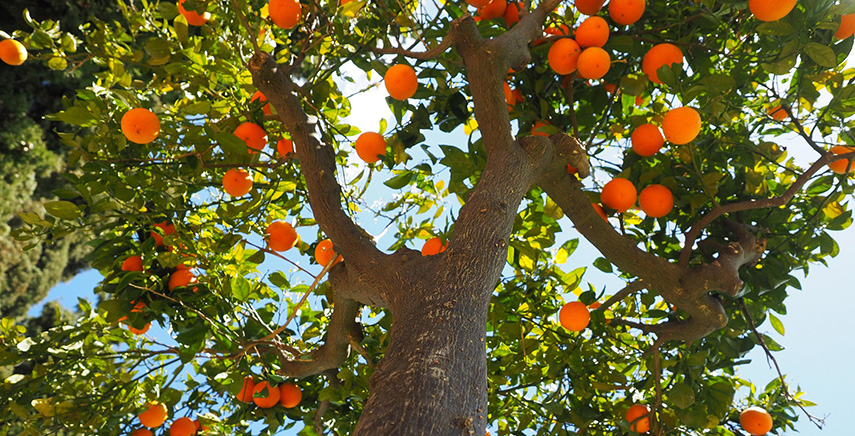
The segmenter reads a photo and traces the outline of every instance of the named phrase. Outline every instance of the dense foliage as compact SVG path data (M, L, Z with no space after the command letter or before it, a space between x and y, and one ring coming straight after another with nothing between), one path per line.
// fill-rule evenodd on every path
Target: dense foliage
M638 22L618 26L609 12L626 2L611 0L600 13L612 31L604 47L612 62L601 80L555 74L548 61L550 46L585 20L573 2L542 1L510 27L506 18L482 19L462 2L368 1L302 3L302 21L289 30L272 24L266 0L186 1L181 6L170 2L120 1L122 20L91 19L78 37L61 29L54 20L27 20L32 29L12 34L30 50L31 64L60 71L95 68L92 81L52 117L78 129L59 135L80 171L66 176L74 187L56 192L62 199L45 205L48 214L24 213L20 239L57 241L83 233L95 249L89 262L105 276L98 289L108 297L97 303L82 302L78 320L36 335L6 319L0 325L0 365L32 362L32 374L7 377L0 392L0 433L130 434L148 401L166 403L170 418L199 417L211 434L270 433L302 423L301 434L386 434L358 421L373 413L371 396L397 358L395 325L421 324L443 334L444 311L466 306L465 290L446 291L456 282L487 282L486 325L464 327L486 347L487 408L452 424L480 435L485 424L502 434L609 435L631 432L624 412L635 402L651 406L654 434L740 434L739 411L756 404L770 411L776 432L795 427L797 407L810 404L778 379L760 387L735 375L746 353L758 345L775 352L779 345L753 328L767 320L778 330L788 291L801 286L793 274L838 253L832 233L851 224L852 177L830 171L828 163L848 163L855 140L847 120L855 111L855 72L843 66L854 38L835 38L843 14L855 13L855 6L827 0L801 1L781 20L760 22L741 0L650 1ZM376 121L388 147L378 163L365 165L352 145L361 132L347 117L372 108L351 107L354 83L371 90L393 64L412 64L420 82L413 98L386 100L395 119ZM629 180L638 190L659 183L673 193L675 208L659 219L634 208L600 219L589 203L600 203L602 187L615 177ZM630 136L641 124L660 124L672 108L695 107L702 120L701 134L645 158L632 150ZM236 400L249 373L274 385L288 381L303 389L299 407L262 409ZM143 144L127 141L122 119L131 108L149 108L161 121L156 140ZM656 69L657 84L642 71L643 59L653 45L667 42L679 47L684 61ZM590 326L578 334L562 328L556 316L565 301L578 300L592 307ZM274 221L291 222L300 235L293 250L269 250L265 229ZM248 194L234 197L223 192L223 175L236 167L248 170L253 182ZM405 280L432 285L445 310L426 297L421 323L404 318L419 315L406 299L422 295ZM315 264L315 248L328 236L345 261L333 267ZM256 152L235 133L247 121L264 127L264 148ZM412 260L424 240L436 236L449 243L446 252ZM581 235L604 254L595 260L571 257ZM587 266L614 274L609 286L584 280ZM134 335L119 320L138 328L154 322L170 335ZM430 139L439 132L453 132L460 141L443 145ZM188 25L193 10L212 14L203 25ZM195 274L176 286L169 285L184 265ZM293 139L295 153L277 152L279 139ZM121 267L130 256L142 256L140 271ZM454 351L442 358L457 362L479 356ZM260 89L271 102L272 113L251 96ZM801 149L793 155L780 144L786 138ZM432 399L415 395L416 410ZM418 412L402 406L401 417Z

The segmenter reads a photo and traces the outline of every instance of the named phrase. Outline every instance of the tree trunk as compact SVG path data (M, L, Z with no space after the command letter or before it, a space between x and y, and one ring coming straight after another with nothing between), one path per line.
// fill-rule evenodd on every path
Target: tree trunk
M445 279L424 281L424 286L405 291L408 295L393 311L393 321L388 349L371 378L369 399L354 433L358 436L392 435L401 436L432 435L430 436L485 434L487 399L487 373L485 344L486 326L490 295L495 285L494 281L482 281L480 273L456 274L448 270ZM453 284L447 279L456 276Z

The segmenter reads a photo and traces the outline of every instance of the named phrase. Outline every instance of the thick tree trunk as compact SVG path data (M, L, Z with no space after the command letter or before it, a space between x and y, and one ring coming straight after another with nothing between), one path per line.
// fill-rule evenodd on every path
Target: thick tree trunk
M419 289L407 290L409 295L395 311L389 346L384 358L379 362L371 379L370 396L354 434L358 436L367 435L431 436L485 434L487 398L486 387L487 374L485 344L486 325L489 300L494 283L473 283L472 277L480 274L469 274L454 284L434 280L435 285Z

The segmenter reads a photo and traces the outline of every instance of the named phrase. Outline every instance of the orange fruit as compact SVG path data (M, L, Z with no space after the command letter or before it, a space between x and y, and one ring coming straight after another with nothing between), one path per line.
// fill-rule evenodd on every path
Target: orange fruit
M604 88L608 93L613 94L617 91L617 87L616 84L610 83L606 83L604 86Z
M166 222L159 223L155 223L154 226L159 228L163 231L163 235L155 231L151 231L151 235L155 240L157 246L163 246L164 244L163 237L174 234L176 230L174 225Z
M158 427L164 423L167 417L167 409L165 405L160 403L146 403L146 410L141 413L138 417L141 424L152 429Z
M154 113L145 108L136 108L130 110L124 114L121 120L121 130L129 141L140 144L147 144L153 141L158 136L161 127L159 119Z
M197 282L195 274L188 269L179 269L171 274L168 283L168 289L172 291L177 288L181 287L185 287L191 284Z
M281 390L277 387L270 387L266 381L263 381L256 384L254 390L253 402L260 408L270 408L275 406L279 403Z
M790 13L796 4L797 0L749 0L748 5L751 12L758 20L767 22L780 20Z
M840 39L844 39L849 37L855 34L855 14L846 14L841 16L841 21L837 30L833 37Z
M206 426L202 425L201 421L198 418L194 420L194 424L197 432L206 430L210 429Z
M577 10L582 14L589 15L589 16L594 15L600 11L602 7L606 0L575 0L575 5Z
M578 56L578 72L580 77L588 79L600 79L609 71L611 62L610 54L600 47L588 47Z
M646 5L645 0L611 0L609 3L609 15L617 24L626 25L631 25L640 19L644 12Z
M503 16L506 10L507 6L506 0L493 0L485 6L478 8L477 12L478 16L485 20L495 19Z
M140 335L144 334L150 329L151 325L150 321L149 323L145 324L143 327L138 329L129 324L127 326L128 330L135 335Z
M571 33L569 26L565 24L561 24L557 25L553 23L544 29L544 33L551 35L557 36L561 36L565 37L570 35Z
M252 122L244 122L235 129L234 134L245 142L250 149L250 155L262 149L267 145L268 137L266 133L262 127Z
M298 239L298 235L295 229L290 223L279 221L274 221L267 227L266 232L268 239L268 245L271 250L278 251L287 251L296 245Z
M196 432L196 427L194 421L187 417L182 417L175 420L172 424L169 429L169 436L193 436Z
M506 101L507 102L509 111L512 110L512 107L516 102L515 96L508 82L503 82L503 90Z
M590 321L590 314L588 308L584 303L577 301L564 304L559 312L559 322L566 330L578 332L586 328Z
M485 6L491 2L493 0L466 0L466 3L473 7L478 8Z
M0 42L0 60L7 64L15 66L21 65L28 58L28 53L25 47L18 41L10 39L6 39L1 41Z
M755 406L751 406L742 411L739 418L741 427L750 434L757 436L764 435L772 429L773 425L773 421L771 416L765 409Z
M141 301L137 301L139 302L135 302L134 306L131 310L131 313L141 313L146 306L145 302Z
M240 197L246 195L252 189L253 183L252 177L247 170L236 168L232 168L226 172L222 180L223 187L226 193L233 197Z
M293 142L290 140L282 138L277 143L277 151L280 155L284 157L294 152Z
M250 101L251 103L258 99L263 105L262 108L263 113L267 115L273 114L269 103L267 103L267 100L263 93L259 91L255 91L252 95Z
M670 190L665 186L657 184L651 184L643 189L639 194L638 199L639 206L645 213L648 216L656 218L662 217L670 213L673 208L674 202L673 196Z
M242 387L240 391L237 396L238 400L245 403L249 403L253 401L254 391L256 384L251 376L245 376Z
M630 423L630 429L635 432L640 433L647 433L650 429L649 416L650 410L648 406L643 404L633 404L627 411L625 415L626 420Z
M669 142L679 145L687 144L696 138L700 131L702 126L700 116L696 110L690 107L680 107L669 111L664 117L662 124L662 129L665 137Z
M194 10L190 11L186 10L183 6L184 0L179 0L178 7L179 13L184 16L188 24L194 26L202 26L210 20L211 16L210 12L204 12L200 14Z
M125 259L122 264L121 269L124 271L143 271L142 258L138 255L132 255Z
M130 436L153 436L153 433L149 430L145 428L141 428L133 431Z
M434 237L427 240L423 246L421 252L423 256L430 256L438 254L445 251L447 247L447 243L443 243L439 237Z
M418 87L418 81L415 71L411 66L404 64L396 64L389 68L384 75L384 84L391 97L397 100L406 100L414 95Z
M519 15L522 8L522 5L518 2L511 2L508 3L503 15L503 17L505 20L507 27L511 27L513 24L517 23L520 19Z
M604 205L620 213L624 212L635 204L637 193L636 189L630 181L624 178L615 178L604 185L601 194L601 200Z
M286 408L292 408L298 405L302 398L302 394L301 390L298 386L291 383L284 383L279 386L280 392L280 399L279 401L282 406Z
M553 43L548 53L548 60L550 68L558 74L565 75L576 71L577 67L577 63L582 51L578 43L574 40L570 38L561 38Z
M290 29L296 26L301 21L301 5L299 0L270 0L268 4L268 14L275 25L284 29Z
M609 27L607 22L602 18L595 15L584 20L577 28L575 34L575 41L582 47L603 47L608 40L609 36Z
M602 305L600 302L596 301L594 302L588 306L590 308L588 309L594 310L598 308Z
M779 102L776 102L771 106L766 109L768 115L777 121L784 121L788 116L786 111ZM774 104L777 103L777 105Z
M676 46L669 43L662 43L654 46L646 53L642 61L642 70L652 82L659 84L662 83L657 74L658 69L665 65L672 65L675 63L683 63L683 52Z
M828 166L832 171L838 174L842 174L846 173L846 169L850 166L850 160L846 159L841 159L830 163L829 162ZM850 147L838 146L833 146L830 150L834 155L849 153L855 151L855 148ZM851 168L850 173L855 171L855 163L853 163Z
M329 239L326 239L319 242L314 251L316 261L322 266L326 266L332 258L334 250L333 242ZM339 263L343 258L339 255L333 264Z
M531 135L536 136L548 136L551 135L542 128L549 125L549 123L542 121L536 121L533 126L531 130Z
M604 209L599 204L593 203L592 202L592 206L598 215L601 216L604 221L608 222L608 217Z
M385 156L386 152L386 142L384 137L378 133L372 132L363 132L357 139L354 144L354 146L359 157L368 164L374 163L380 160L380 156Z
M664 144L664 138L659 128L655 124L647 123L636 128L631 135L632 150L640 156L647 157L652 156L658 152Z

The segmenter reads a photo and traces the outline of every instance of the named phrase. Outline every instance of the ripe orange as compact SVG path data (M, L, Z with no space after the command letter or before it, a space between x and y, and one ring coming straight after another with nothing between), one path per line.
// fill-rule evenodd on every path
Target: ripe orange
M151 325L150 321L149 323L145 324L143 327L138 329L129 324L127 325L127 329L132 333L135 335L140 335L144 334L150 329Z
M188 24L194 26L202 26L210 20L211 16L210 12L203 12L203 14L200 14L194 10L190 11L186 10L183 6L184 0L179 0L178 7L179 13L184 16Z
M673 144L681 145L689 143L696 138L700 131L702 126L700 116L696 110L690 107L680 107L669 111L664 117L662 124L662 129L666 139Z
M492 0L486 5L481 7L477 9L477 14L481 19L488 20L498 18L503 16L507 7L507 3L506 0Z
M576 71L578 59L581 54L581 48L577 42L570 38L561 38L553 43L548 53L548 60L550 68L558 74L569 74Z
M664 144L664 138L659 128L655 124L647 123L636 128L631 135L632 150L640 156L647 157L652 156L658 152Z
M642 70L652 82L659 84L662 83L657 74L658 69L665 65L671 65L675 63L683 63L683 52L676 46L669 43L662 43L654 46L646 53L642 61Z
M533 126L531 130L531 135L536 136L548 136L551 135L542 128L549 125L549 122L540 121L536 121Z
M190 418L186 417L182 417L175 420L172 424L169 429L169 436L193 436L196 432L196 427L194 423Z
M784 121L788 116L787 112L782 106L782 105L778 100L774 104L766 109L768 115L777 121Z
M177 288L181 287L185 287L193 283L197 283L196 276L188 269L179 269L171 274L168 283L168 289L172 291Z
M314 251L316 261L322 266L326 266L332 258L334 250L333 242L329 239L326 239L319 242ZM335 261L334 265L340 262L343 258L339 255Z
M640 433L647 433L650 429L649 415L650 411L647 405L641 404L633 404L627 411L625 415L626 420L630 423L630 429L635 432Z
M123 115L121 122L121 130L129 141L140 144L147 144L153 141L158 136L161 127L160 122L157 116L149 110L145 108L136 108L130 110Z
M121 269L124 271L143 271L142 258L138 255L132 255L125 259L122 264Z
M742 411L739 418L741 427L750 434L757 436L764 435L772 429L773 425L773 421L771 416L765 409L755 406L751 406Z
M266 232L268 239L268 245L271 250L278 251L286 251L294 247L298 239L298 235L295 229L290 223L279 221L274 221L267 227Z
M246 195L252 189L253 183L252 177L248 171L243 169L233 168L226 172L222 180L223 187L226 193L233 197L240 197Z
M279 403L281 390L277 387L270 387L266 381L263 381L256 384L254 390L253 402L260 408L270 408L275 406Z
M131 313L140 313L145 309L146 305L144 301L137 301L139 302L135 302L134 306L131 310Z
M491 2L493 0L466 0L466 3L473 7L478 8L485 6Z
M631 25L640 19L644 12L646 5L645 0L611 0L609 3L609 13L612 20L621 25Z
M575 5L578 11L582 14L592 16L599 12L606 0L575 0Z
M592 303L587 307L592 310L598 309L602 304L598 301L596 301Z
M391 97L397 100L406 100L414 95L418 87L418 81L415 71L411 66L404 64L396 64L388 69L384 76L384 84Z
M268 6L268 14L275 25L284 29L290 29L296 26L301 21L301 5L299 0L270 0Z
M749 11L760 21L777 21L789 14L796 5L797 0L748 0Z
M165 405L160 403L147 403L146 408L138 417L142 425L151 428L156 428L163 424L167 417L167 409Z
M617 87L616 84L612 83L606 83L605 85L604 83L604 88L608 93L613 94L617 91Z
M511 27L513 24L517 23L520 19L519 15L522 8L522 5L518 2L514 1L507 4L507 6L503 15L506 22L507 27Z
M201 421L198 418L194 420L194 424L197 432L206 430L210 429L206 426L202 425Z
M583 21L576 30L575 35L576 42L582 47L603 47L608 40L609 36L609 27L607 21L598 16L592 16Z
M245 376L242 387L240 391L237 396L238 400L245 403L253 402L253 397L254 391L256 384L251 376Z
M267 100L263 93L259 91L255 91L251 97L250 102L254 102L255 100L259 100L263 105L262 110L265 115L273 114L269 103L267 103Z
M665 186L657 184L651 184L643 189L640 193L638 199L639 206L645 213L648 216L656 218L662 217L670 213L673 208L674 202L673 196L670 190Z
M423 256L430 256L438 254L445 251L447 247L447 243L443 243L439 237L434 237L427 240L423 246L421 252Z
M508 82L503 82L503 89L505 98L508 105L508 110L511 111L514 104L516 104L516 96L510 86Z
M846 14L841 16L841 21L837 30L833 37L840 39L844 39L849 37L855 34L855 14Z
M578 56L578 72L580 77L588 79L600 79L609 71L611 62L610 54L600 47L588 47Z
M149 430L145 428L135 429L131 434L131 436L153 436L153 433Z
M284 157L294 152L293 142L290 140L282 138L277 143L277 151L280 155Z
M372 132L363 132L357 139L354 144L356 150L359 157L368 164L374 163L380 160L380 156L384 156L386 153L386 142L384 137L378 133Z
M544 33L551 35L565 37L570 35L571 33L569 26L565 24L561 24L557 25L553 23L544 29Z
M604 209L599 204L593 203L592 202L592 206L598 215L601 216L604 221L608 222L608 217Z
M0 60L7 64L14 66L20 65L28 58L28 53L25 47L18 41L10 39L6 39L1 41L0 42Z
M568 330L577 332L586 328L590 321L590 314L587 307L584 303L577 301L564 304L559 312L559 320L561 325Z
M262 127L252 122L244 122L235 129L234 134L245 142L250 149L250 154L252 154L256 151L262 150L267 144L268 140L268 136Z
M635 204L637 193L636 189L630 181L624 178L615 178L604 185L601 194L601 200L604 205L620 213L624 212Z
M151 231L151 235L155 240L157 246L164 246L163 236L168 236L174 234L176 230L174 225L166 222L162 222L160 223L155 223L154 226L161 229L164 235L162 235L155 231Z
M298 386L291 383L284 383L279 386L280 392L280 404L286 408L293 408L299 404L302 398L302 394L301 390Z
M841 159L828 164L828 167L834 172L838 174L842 174L846 173L846 169L850 166L850 160L846 159ZM855 151L855 148L851 147L837 146L833 146L830 150L834 155L849 153ZM855 172L855 162L853 162L852 167L849 172Z

